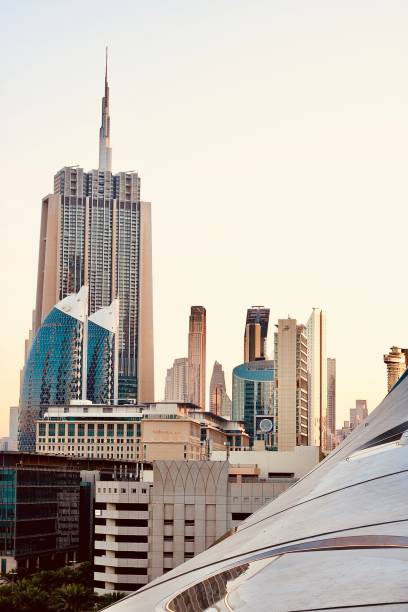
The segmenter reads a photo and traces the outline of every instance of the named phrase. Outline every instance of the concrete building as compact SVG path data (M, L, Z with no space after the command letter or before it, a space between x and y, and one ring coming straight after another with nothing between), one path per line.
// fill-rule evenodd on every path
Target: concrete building
M383 358L387 368L387 388L389 392L399 379L408 367L408 349L400 348L396 346L392 346L389 353L383 356Z
M275 378L274 409L274 439L273 446L279 451L285 451L292 450L296 445L308 445L308 372L307 368L308 354L308 343L305 326L297 324L296 319L279 319L274 337L274 356Z
M330 451L334 449L336 445L336 359L332 358L327 358L327 442L328 450Z
M226 390L225 377L221 364L216 361L215 360L211 377L209 394L210 396L210 411L215 414L222 416L226 418L231 418L231 410L232 404Z
M308 346L309 397L309 444L320 447L323 453L328 452L327 435L327 366L326 343L326 315L320 308L314 308L307 324Z
M99 141L99 168L88 172L78 166L62 168L54 177L54 192L43 199L40 232L37 289L34 325L34 334L56 303L73 293L77 293L83 285L89 286L89 314L110 305L114 299L119 298L119 398L125 401L154 401L152 282L151 238L151 216L150 203L142 202L140 196L140 178L136 172L111 173L109 94L107 75L105 73L105 89L102 104L102 122Z
M260 480L258 468L251 466L230 467L227 461L156 461L153 465L153 478L148 481L138 474L124 476L120 479L97 482L96 490L95 547L95 588L98 593L105 593L113 590L130 592L139 590L142 586L168 572L212 546L215 542L233 532L242 521L291 486L296 480L291 477L279 477Z
M404 375L368 419L368 427L363 423L328 457L311 472L239 525L235 533L133 595L114 604L108 612L143 612L147 610L164 610L181 612L209 610L251 612L325 610L354 610L403 612L407 610L408 540L408 522L406 518L408 491L407 467L408 461L407 407L408 395L408 375Z
M344 421L342 428L336 430L336 445L340 444L347 436L363 422L368 415L368 411L367 404L366 400L356 400L356 404L355 408L350 408L350 418L348 421Z
M260 359L266 359L267 339L270 310L262 306L252 306L247 312L244 339L244 361L245 363L254 361Z
M211 460L218 461L223 461L228 459L231 467L242 467L247 468L255 466L259 471L259 476L260 480L274 478L293 478L297 480L303 477L309 472L316 467L320 460L319 453L319 448L315 446L296 446L288 451L275 451L246 449L231 451L214 450L211 454Z
M202 306L192 306L189 321L188 348L188 396L189 402L194 404L205 410L206 364L206 309Z
M188 402L188 358L178 358L175 359L172 367L167 370L165 385L164 401Z
M244 363L234 368L232 378L232 418L237 421L244 421L245 429L249 436L251 447L259 440L262 445L272 449L274 438L273 398L274 386L274 374L273 361L265 360L259 360L254 362Z
M139 405L97 405L79 401L63 406L50 406L41 419L36 420L36 451L40 453L64 455L74 457L104 458L120 460L149 461L165 459L185 460L197 460L205 458L213 448L239 448L248 446L248 437L245 432L243 423L228 420L208 412L200 411L197 406L186 403L162 403Z

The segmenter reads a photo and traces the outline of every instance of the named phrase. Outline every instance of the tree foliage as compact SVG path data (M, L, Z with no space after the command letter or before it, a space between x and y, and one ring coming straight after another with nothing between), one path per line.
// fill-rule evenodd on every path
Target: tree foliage
M99 596L93 592L93 569L91 563L84 563L75 568L66 567L56 570L41 571L31 576L23 575L8 575L9 582L0 586L0 612L93 612L99 610L122 598L125 594L116 592Z

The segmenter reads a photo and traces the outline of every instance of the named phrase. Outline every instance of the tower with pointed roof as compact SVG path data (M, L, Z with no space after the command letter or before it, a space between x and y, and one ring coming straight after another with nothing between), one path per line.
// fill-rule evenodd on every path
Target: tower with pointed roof
M57 302L78 291L84 284L89 287L88 315L108 306L118 298L119 310L118 356L118 398L120 402L154 400L154 362L153 339L151 235L151 203L141 201L140 193L141 187L139 175L135 172L112 172L112 150L110 144L110 132L108 68L106 51L104 94L102 101L102 115L99 136L99 168L87 172L81 167L64 167L55 174L53 193L43 198L40 233L36 303L34 319L34 334L40 327L42 322Z

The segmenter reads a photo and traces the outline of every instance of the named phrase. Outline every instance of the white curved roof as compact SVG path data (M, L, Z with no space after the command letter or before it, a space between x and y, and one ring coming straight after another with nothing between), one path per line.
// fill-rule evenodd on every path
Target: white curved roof
M88 287L85 285L81 287L81 288L77 294L70 294L55 305L55 308L60 310L78 320L84 322L87 314L88 308Z
M408 428L408 377L403 379L355 431L321 463L286 492L244 521L235 534L156 580L109 608L115 612L146 612L150 611L189 612L210 611L302 612L318 610L408 611L408 445L400 437Z
M110 305L102 308L98 310L94 313L88 317L88 320L112 332L113 333L117 333L119 322L119 299L114 299Z

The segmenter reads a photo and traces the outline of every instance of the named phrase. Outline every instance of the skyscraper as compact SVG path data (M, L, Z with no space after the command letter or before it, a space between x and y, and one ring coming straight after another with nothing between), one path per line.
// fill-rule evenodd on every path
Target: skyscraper
M333 450L336 444L336 359L332 358L327 358L327 445L329 451Z
M154 401L151 234L151 214L150 203L140 201L140 177L133 171L111 173L112 152L110 146L109 90L106 66L104 96L102 102L102 119L99 142L99 169L86 172L80 167L65 167L54 176L54 193L45 197L42 203L37 289L34 330L38 330L42 322L55 304L70 294L78 292L82 285L89 285L89 314L110 305L114 299L119 298L119 400Z
M314 308L307 324L308 346L309 395L309 444L320 447L323 452L327 452L327 368L326 345L326 315L320 308Z
M383 358L387 368L387 388L389 392L402 375L408 366L408 349L402 349L396 346L392 346L389 353L383 356Z
M206 309L202 306L192 306L189 321L188 348L188 400L205 410L206 361Z
M273 445L274 433L273 403L274 377L273 360L259 360L239 365L233 369L232 380L232 420L245 422L245 429L250 438L250 445L254 447L256 440L264 441L266 447L271 449Z
M215 361L211 378L209 394L210 396L210 411L220 416L231 418L231 401L226 391L225 376L222 366L219 362Z
M270 310L261 306L253 306L247 310L246 322L244 336L244 362L248 362L266 358L266 347Z
M188 375L188 358L175 358L172 367L167 370L165 386L165 393L164 395L165 401L171 401L184 402L188 401L187 385Z
M292 450L296 445L308 445L308 372L307 368L308 350L308 344L305 325L297 325L296 319L286 318L288 319L279 319L274 341L275 391L274 395L275 429L275 439L274 446L280 451Z
M69 404L71 400L89 399L96 403L110 403L114 401L117 384L116 338L117 320L117 303L94 313L88 320L88 289L85 285L77 294L71 294L59 302L44 319L33 340L25 365L20 401L18 443L20 450L28 451L35 450L35 420L41 417L45 406Z

